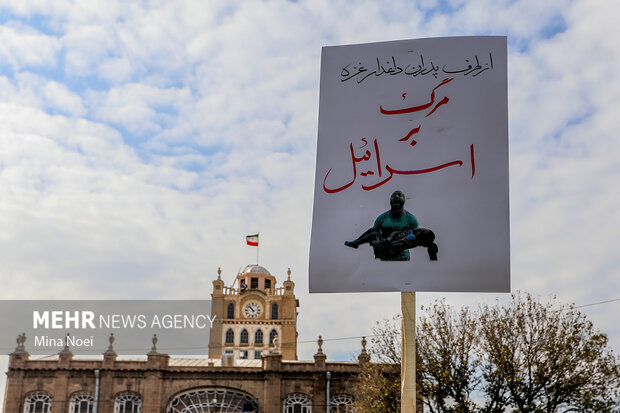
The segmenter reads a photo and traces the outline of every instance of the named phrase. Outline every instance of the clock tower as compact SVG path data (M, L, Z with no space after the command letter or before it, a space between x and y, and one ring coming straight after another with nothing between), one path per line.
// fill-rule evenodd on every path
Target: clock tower
M272 352L281 352L283 360L297 360L297 309L299 303L294 294L294 283L290 279L290 268L288 272L288 279L282 283L282 287L277 287L275 277L264 267L257 265L248 265L236 278L236 287L226 287L221 278L221 272L218 268L218 279L213 282L211 317L216 316L210 333L209 358L238 359L261 359L262 355Z

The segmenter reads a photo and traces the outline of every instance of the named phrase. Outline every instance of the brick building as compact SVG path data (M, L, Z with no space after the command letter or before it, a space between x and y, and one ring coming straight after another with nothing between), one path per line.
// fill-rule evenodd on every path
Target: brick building
M89 360L75 359L68 346L53 359L30 360L25 344L25 337L19 336L16 350L10 354L3 413L195 413L206 412L319 413L326 412L328 403L332 413L349 412L357 373L369 359L363 339L359 362L327 362L320 337L313 361L297 361L297 310L299 303L294 294L294 283L288 278L281 287L276 287L276 278L261 266L249 266L237 276L237 288L225 287L218 269L218 279L213 282L212 314L217 316L210 335L209 358L198 359L174 358L158 352L156 338L145 360L122 360L114 351L112 338L103 358Z

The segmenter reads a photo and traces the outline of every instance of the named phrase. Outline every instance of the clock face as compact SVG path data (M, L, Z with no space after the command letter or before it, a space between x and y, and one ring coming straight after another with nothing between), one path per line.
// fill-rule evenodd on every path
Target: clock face
M255 318L259 316L261 312L261 305L256 302L249 302L249 303L245 305L244 310L245 315L250 318Z

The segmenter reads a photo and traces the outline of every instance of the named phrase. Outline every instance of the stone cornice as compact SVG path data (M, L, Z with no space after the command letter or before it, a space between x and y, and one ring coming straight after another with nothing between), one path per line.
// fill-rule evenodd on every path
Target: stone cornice
M327 362L324 369L318 369L315 363L311 361L292 361L282 360L280 369L266 369L262 366L251 367L243 366L168 366L159 368L147 365L147 361L126 361L119 365L108 367L103 367L100 361L73 361L69 367L59 367L57 361L38 361L28 362L25 366L15 367L9 367L9 372L21 371L30 373L29 376L36 376L38 372L43 377L49 377L50 373L83 372L92 372L97 369L104 373L120 373L137 374L151 372L159 372L164 374L173 373L199 373L204 374L215 373L242 374L268 372L279 373L315 373L319 371L329 371L333 373L357 373L360 369L359 364L354 362Z
M236 324L259 325L292 325L296 324L296 320L266 320L244 319L219 319L214 320L214 324Z

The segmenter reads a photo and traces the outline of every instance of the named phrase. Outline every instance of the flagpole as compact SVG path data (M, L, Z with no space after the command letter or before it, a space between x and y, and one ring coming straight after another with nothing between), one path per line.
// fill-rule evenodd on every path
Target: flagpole
M256 264L259 265L259 254L260 242L260 238L259 233L257 233L259 242L258 243L257 248L256 252L257 250L257 260Z

